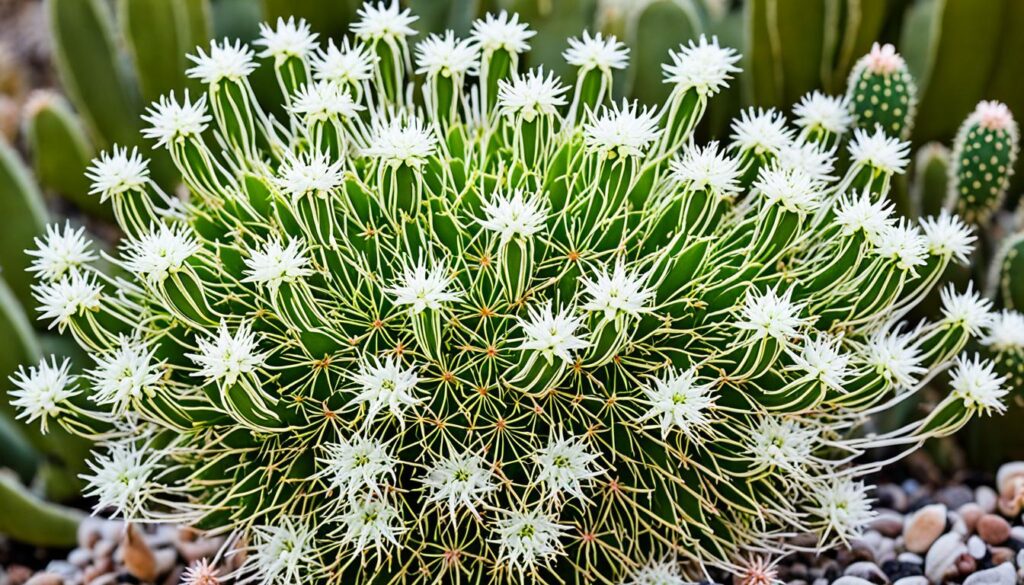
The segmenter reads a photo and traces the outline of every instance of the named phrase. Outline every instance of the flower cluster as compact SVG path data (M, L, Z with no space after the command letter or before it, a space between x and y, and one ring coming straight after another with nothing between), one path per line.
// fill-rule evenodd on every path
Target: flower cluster
M737 71L737 53L706 37L672 52L664 74L673 91L659 108L611 102L613 73L629 61L624 44L600 34L571 39L563 57L580 71L574 87L520 62L534 31L505 12L475 23L467 40L448 33L410 44L416 17L396 3L366 4L349 38L323 45L301 19L263 26L255 49L225 40L192 54L189 74L209 87L204 96L165 95L148 110L145 133L176 162L188 194L181 199L159 189L138 153L114 148L89 169L95 194L109 201L126 236L109 267L100 266L82 231L53 227L33 253L41 318L74 337L96 360L83 374L49 358L15 375L13 396L24 418L99 439L103 443L86 480L102 508L129 519L176 519L201 529L236 533L246 561L232 578L269 584L472 581L682 583L711 565L740 572L748 561L792 551L791 534L815 534L823 546L855 536L871 513L860 454L878 447L910 445L954 432L973 416L1001 411L1005 381L987 361L960 354L974 335L997 345L1017 343L1011 318L996 320L975 291L944 290L942 318L910 327L902 319L934 287L949 264L966 260L975 236L949 213L917 224L896 220L886 199L894 175L906 169L908 145L877 130L855 130L845 100L812 93L798 105L795 125L779 110L747 110L733 125L731 141L694 144L693 132L707 105ZM950 369L953 390L925 419L864 437L855 431L868 414L906 399L942 369ZM264 109L247 79L256 67L272 67L286 98L279 115ZM892 58L881 52L871 63L885 71Z

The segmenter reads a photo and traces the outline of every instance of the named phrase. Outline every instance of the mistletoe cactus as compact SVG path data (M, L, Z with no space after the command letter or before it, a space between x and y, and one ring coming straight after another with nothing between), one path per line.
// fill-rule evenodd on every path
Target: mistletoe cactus
M613 38L586 34L570 41L564 57L579 70L575 84L519 65L532 31L505 12L476 23L468 40L436 34L410 47L415 17L395 4L364 5L352 39L322 46L301 20L265 26L255 50L226 40L194 53L189 74L208 86L204 95L165 95L145 115L145 135L167 149L185 181L181 197L159 190L138 152L116 147L96 159L89 170L94 194L108 201L126 237L105 272L81 232L54 227L34 254L40 315L92 354L96 364L79 374L57 360L45 360L15 375L13 395L23 418L101 440L87 480L100 509L140 522L175 520L224 534L244 556L237 577L259 583L481 582L680 583L716 567L740 575L766 575L776 556L795 550L794 534L812 534L823 547L857 535L871 513L863 452L894 445L906 453L929 438L953 433L974 416L1000 412L1005 391L993 365L962 352L992 321L989 303L971 291L944 290L942 317L910 328L901 322L953 262L965 261L975 237L949 212L916 224L894 219L885 194L907 163L908 145L877 130L857 129L842 155L849 170L838 177L835 145L851 124L844 100L818 95L805 99L795 128L776 110L750 110L734 123L731 142L695 145L692 132L712 98L737 70L738 54L707 37L672 52L663 72L672 92L659 109L611 101L612 72L627 63L627 49ZM869 436L857 432L865 418L911 397L933 375L948 368L955 390L920 421ZM269 115L247 80L260 58L276 72L287 114Z

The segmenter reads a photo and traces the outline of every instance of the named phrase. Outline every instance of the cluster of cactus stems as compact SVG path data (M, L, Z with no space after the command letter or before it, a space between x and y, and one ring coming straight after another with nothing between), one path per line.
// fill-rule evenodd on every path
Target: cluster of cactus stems
M974 416L1002 412L1005 380L989 362L963 352L970 339L992 333L991 304L972 290L944 289L942 316L911 327L903 318L935 286L950 263L966 262L975 236L948 212L914 223L894 218L886 193L907 164L908 145L876 128L850 130L854 117L895 115L906 99L876 110L815 93L799 104L795 128L777 110L743 112L728 143L695 144L692 135L708 103L737 70L737 53L705 38L674 51L663 69L672 94L658 109L611 101L613 70L626 66L628 50L613 38L586 35L570 40L564 57L578 70L575 84L518 65L532 32L505 12L476 22L470 39L435 34L410 47L414 15L383 3L363 6L351 39L322 46L301 20L264 26L255 50L227 39L195 53L189 74L208 86L205 95L165 95L145 115L145 135L170 153L188 188L184 197L159 190L138 152L115 147L95 160L89 172L94 194L109 203L125 237L117 254L97 254L81 230L56 225L33 252L41 319L70 334L96 361L81 374L53 357L15 374L13 396L23 418L102 441L86 479L100 509L137 522L177 521L226 535L243 561L238 578L257 583L468 582L683 583L714 566L740 575L768 571L772 559L797 549L794 535L815 534L821 548L857 535L870 512L864 452L895 445L901 454L958 429ZM866 418L911 397L932 377L948 370L952 391L923 419L875 434L857 433ZM275 70L287 112L278 118L263 109L247 79L261 59Z

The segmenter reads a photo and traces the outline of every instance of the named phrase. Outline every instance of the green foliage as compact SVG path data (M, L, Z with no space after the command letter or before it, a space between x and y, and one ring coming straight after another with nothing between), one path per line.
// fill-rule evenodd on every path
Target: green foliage
M1019 131L1015 121L1005 105L994 102L981 102L973 113L962 125L954 143L951 159L949 192L947 202L947 207L956 209L968 222L981 224L987 222L994 212L1002 207L1019 150Z
M32 297L31 288L33 277L27 270L31 261L24 251L33 247L35 237L42 233L47 220L47 214L42 197L29 171L22 162L19 155L4 140L0 139L0 210L0 217L15 219L17 221L7 221L0 233L0 272L18 300L26 306L31 306Z
M76 510L59 506L45 502L30 493L8 472L0 469L0 507L4 512L0 516L0 533L20 542L38 546L66 548L73 547L77 542L77 529L85 515Z
M950 153L949 149L940 143L928 143L919 149L915 158L915 172L914 179L911 189L912 210L916 217L937 216L945 204L949 193Z

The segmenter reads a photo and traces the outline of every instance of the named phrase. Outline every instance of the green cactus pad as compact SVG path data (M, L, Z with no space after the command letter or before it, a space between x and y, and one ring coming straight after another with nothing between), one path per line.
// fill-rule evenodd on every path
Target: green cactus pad
M998 291L1005 307L1019 311L1024 311L1024 231L1011 238L1004 243L998 261Z
M889 136L904 138L909 136L912 128L917 98L917 88L903 60L891 45L880 46L876 43L869 54L859 60L852 70L847 84L847 95L856 126L870 130L879 125Z
M954 209L971 223L983 223L1003 204L1019 149L1018 127L1011 113L1003 103L985 101L978 104L977 108L965 121L958 132L951 155L950 180L946 204L947 208Z

